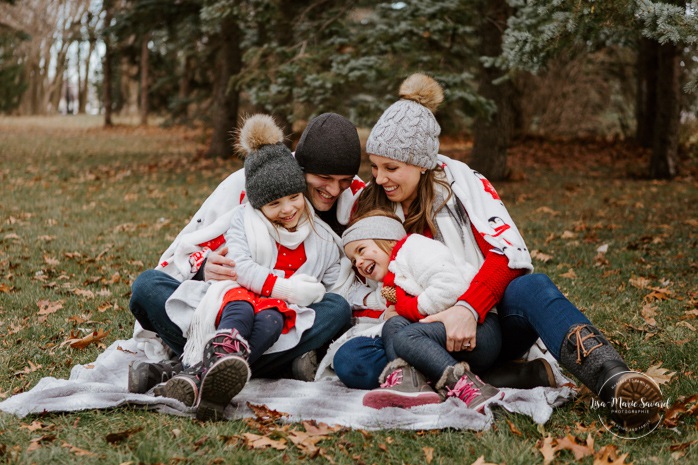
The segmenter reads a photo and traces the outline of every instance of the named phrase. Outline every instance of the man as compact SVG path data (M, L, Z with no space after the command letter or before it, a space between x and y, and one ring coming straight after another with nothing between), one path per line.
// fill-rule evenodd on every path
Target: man
M158 266L141 274L133 283L130 308L137 320L134 337L141 342L149 358L167 358L167 352L159 341L163 343L177 356L181 355L186 340L179 326L170 319L165 309L166 301L184 281L191 279L208 281L237 280L234 260L227 257L228 249L222 236L229 225L230 212L237 206L246 201L244 169L233 173L220 184L160 258ZM354 202L364 185L357 176L361 160L361 150L357 129L345 118L335 113L325 113L311 120L302 135L295 152L296 160L303 170L307 185L306 195L313 206L317 216L327 223L339 236L347 226ZM320 302L310 305L315 311L315 321L312 327L303 334L299 344L289 351L262 356L252 367L253 377L273 377L293 363L295 369L294 377L309 378L302 356L321 347L349 324L351 313L350 306L344 298L334 293L327 293ZM129 368L129 391L134 392L145 392L155 385L168 379L182 368L177 360L167 360L160 363L140 363Z

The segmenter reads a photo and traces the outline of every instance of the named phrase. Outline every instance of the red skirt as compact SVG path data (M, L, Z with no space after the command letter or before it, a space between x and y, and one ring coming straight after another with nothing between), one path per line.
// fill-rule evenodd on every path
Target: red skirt
M263 297L242 287L237 287L226 292L224 297L216 319L216 328L220 321L224 307L227 303L235 301L244 301L248 302L253 306L255 314L273 308L281 312L284 319L284 326L282 330L282 334L286 333L295 326L296 316L296 312L288 307L285 301L278 299Z

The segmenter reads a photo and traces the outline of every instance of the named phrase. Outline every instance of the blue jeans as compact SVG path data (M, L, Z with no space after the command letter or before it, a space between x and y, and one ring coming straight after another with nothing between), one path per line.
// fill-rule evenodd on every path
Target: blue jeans
M521 357L539 336L555 358L559 359L561 346L570 328L578 324L590 324L589 320L566 298L545 274L528 274L515 279L509 284L501 301L497 305L500 335L496 336L495 324L490 327L492 341L481 340L479 324L475 351L482 345L486 347L497 343L493 340L498 338L501 342L501 350L496 363ZM338 350L334 359L335 374L349 387L363 389L372 389L378 387L378 377L388 361L383 341L360 337L349 341ZM426 347L412 347L411 350L427 352L427 347L433 347L423 337L421 341L427 343ZM442 361L434 362L434 368L422 369L425 374L437 371ZM428 331L423 331L423 335L427 335Z
M393 317L388 320L383 329L382 336L388 359L401 358L421 372L431 381L437 382L447 367L452 366L459 362L464 361L470 365L471 370L477 373L483 372L492 367L499 356L502 343L498 317L493 314L488 314L484 322L477 326L476 341L476 347L471 351L448 352L446 348L447 338L445 326L442 322L428 323L413 323L402 317Z
M253 305L246 301L231 301L225 305L217 329L235 329L248 343L250 351L248 361L251 365L280 338L284 325L284 316L275 308L271 308L255 313Z
M290 368L292 360L308 351L320 348L348 326L351 318L351 309L346 300L337 294L327 293L321 301L308 306L315 310L315 320L313 326L304 332L298 345L288 351L264 355L252 365L253 377L278 377L279 373ZM130 302L130 309L143 328L156 332L160 337L177 355L181 355L186 341L182 334L181 329L170 320L165 311L165 303L181 283L164 272L156 270L147 270L137 277L132 286L132 294Z

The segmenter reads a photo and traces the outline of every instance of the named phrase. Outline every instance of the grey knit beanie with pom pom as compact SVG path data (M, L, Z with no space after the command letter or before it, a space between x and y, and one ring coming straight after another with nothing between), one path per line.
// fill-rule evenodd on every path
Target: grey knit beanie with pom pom
M245 174L245 191L251 205L258 209L273 201L286 196L304 192L306 188L305 178L300 167L289 150L283 143L283 132L269 115L258 114L252 116L246 120L239 134L238 150L245 156L244 166Z
M386 109L372 130L366 144L366 153L377 155L429 169L435 168L437 164L437 156L439 148L439 137L441 129L434 116L434 112L443 100L443 91L440 85L431 77L418 73L410 76L402 83L399 93L401 99Z

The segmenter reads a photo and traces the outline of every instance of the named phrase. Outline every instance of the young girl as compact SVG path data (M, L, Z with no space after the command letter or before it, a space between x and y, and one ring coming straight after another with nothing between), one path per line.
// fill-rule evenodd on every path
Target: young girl
M225 235L230 257L236 262L238 281L220 281L210 285L198 304L185 334L187 338L182 361L191 368L169 380L161 391L162 395L175 398L190 406L197 406L197 418L201 420L222 419L225 408L251 377L250 367L263 353L287 350L297 345L303 332L312 326L315 312L307 306L320 301L339 276L340 252L327 225L313 218L313 209L302 193L307 189L303 172L288 149L282 144L283 134L268 115L255 115L246 121L241 131L239 148L245 152L245 193L249 201L233 210L230 226Z
M363 400L364 405L375 408L392 407L408 407L438 402L447 397L458 396L471 408L482 412L486 404L503 397L499 390L483 382L464 365L457 383L449 385L448 380L432 379L439 394L428 385L422 373L432 373L435 359L458 357L458 353L449 353L444 344L428 326L417 322L428 315L438 313L454 305L466 290L476 271L472 265L457 266L452 254L442 243L418 234L407 234L398 217L391 213L380 211L372 211L354 221L342 236L345 253L363 277L382 283L382 293L391 307L382 331L383 342L389 362L380 377L381 387L366 394Z

